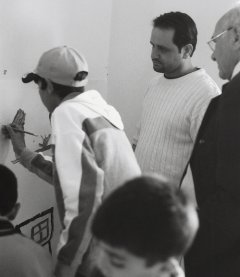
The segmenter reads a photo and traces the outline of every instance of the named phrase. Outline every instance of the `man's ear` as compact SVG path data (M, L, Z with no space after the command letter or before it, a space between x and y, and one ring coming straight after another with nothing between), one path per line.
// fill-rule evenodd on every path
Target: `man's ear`
M233 28L233 46L235 50L240 50L240 30L237 28Z
M182 47L182 54L184 59L190 58L192 56L193 50L193 46L192 44L188 44Z
M14 220L16 217L20 208L21 204L20 203L16 203L11 211L7 216L9 220Z
M46 79L47 87L46 89L49 94L52 94L53 92L53 85L51 81L47 80Z

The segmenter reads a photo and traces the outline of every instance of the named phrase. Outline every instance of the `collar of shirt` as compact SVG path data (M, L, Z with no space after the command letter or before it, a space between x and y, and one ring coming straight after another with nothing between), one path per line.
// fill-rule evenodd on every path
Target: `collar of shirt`
M0 236L4 236L9 235L16 233L16 231L14 227L10 221L2 219L0 219Z
M236 65L233 71L233 73L231 77L232 80L240 71L240 60Z

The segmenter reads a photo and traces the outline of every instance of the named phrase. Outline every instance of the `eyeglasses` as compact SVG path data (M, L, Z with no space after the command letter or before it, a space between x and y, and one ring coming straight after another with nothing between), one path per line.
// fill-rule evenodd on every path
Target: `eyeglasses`
M216 43L216 39L220 37L227 32L233 28L234 27L229 27L228 29L215 36L209 41L207 43L212 51L214 52L215 51Z

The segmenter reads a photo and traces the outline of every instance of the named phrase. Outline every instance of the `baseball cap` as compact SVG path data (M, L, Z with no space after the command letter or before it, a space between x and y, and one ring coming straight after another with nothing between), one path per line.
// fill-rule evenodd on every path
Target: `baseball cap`
M43 78L47 79L55 83L67 86L76 87L81 87L86 85L88 80L85 77L83 80L78 78L78 73L83 72L88 73L88 65L86 60L83 55L78 52L74 49L70 47L66 46L59 46L61 47L56 47L49 50L43 53L39 60L38 64L36 68L33 72L29 73L22 78L23 83L27 83L36 80L38 75Z

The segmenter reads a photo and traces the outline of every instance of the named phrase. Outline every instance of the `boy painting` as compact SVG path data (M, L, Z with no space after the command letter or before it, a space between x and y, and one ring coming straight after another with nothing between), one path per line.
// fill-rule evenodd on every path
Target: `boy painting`
M41 100L51 115L52 137L54 160L53 179L59 211L63 229L60 238L58 250L58 260L56 268L56 276L74 276L78 267L78 276L86 276L88 271L89 257L91 253L90 246L91 239L90 224L93 213L106 195L127 180L140 175L140 170L130 144L123 129L123 124L119 113L103 99L96 90L84 90L87 83L88 67L85 57L74 49L66 46L51 49L42 55L34 72L29 74L23 78L23 83L34 81L38 86ZM38 166L38 162L42 160L34 160L34 166ZM11 137L13 130L8 126Z

